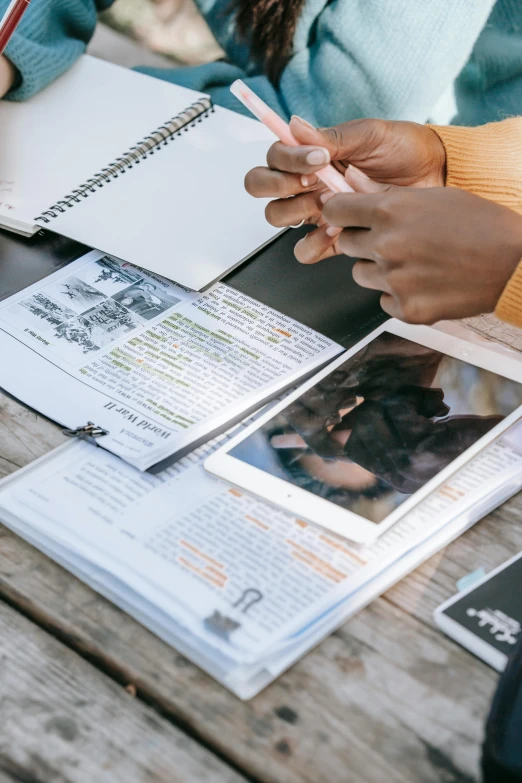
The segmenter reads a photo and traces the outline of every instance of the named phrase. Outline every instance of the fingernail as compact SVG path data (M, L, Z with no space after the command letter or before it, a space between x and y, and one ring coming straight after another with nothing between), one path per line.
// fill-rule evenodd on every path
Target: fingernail
M325 231L326 234L331 237L334 237L338 235L342 232L342 228L337 227L333 226L328 226Z
M324 204L325 204L335 195L332 191L328 190L327 190L320 194L320 201Z
M297 115L292 115L291 119L296 121L302 124L306 127L315 130L317 129L310 123L304 119Z
M298 255L298 249L302 249L306 244L306 238L303 238L296 243L294 250L294 254L299 263L307 263L306 259L299 258Z
M324 148L316 148L309 152L306 158L306 162L310 165L314 166L317 165L322 165L324 166L328 164L330 160L330 156L328 150Z
M315 175L311 174L313 175L303 175L301 176L301 180L302 186L306 188L314 185L317 183L318 179Z

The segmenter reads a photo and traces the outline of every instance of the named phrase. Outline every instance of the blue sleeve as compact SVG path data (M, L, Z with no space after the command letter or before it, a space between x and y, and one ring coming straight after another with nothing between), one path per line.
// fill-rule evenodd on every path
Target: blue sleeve
M29 98L67 70L84 51L94 31L98 11L108 7L112 0L34 0L27 10L18 28L6 49L5 54L17 68L19 75L18 81L5 98L13 100L23 100ZM0 9L3 14L8 0L0 0Z
M215 104L244 114L251 117L250 113L230 92L229 86L237 79L244 79L260 97L282 115L287 113L277 91L265 76L247 77L242 69L230 63L222 61L212 63L198 66L170 69L151 67L139 67L135 69L141 73L201 92L210 94Z
M298 47L299 29L296 35L296 50L283 71L277 90L263 75L247 76L239 67L223 62L179 70L141 69L146 73L209 93L217 104L243 112L227 88L235 78L241 78L269 104L287 118L295 112L319 127L362 117L377 117L426 121L436 103L462 70L496 0L351 0L332 0L327 3L306 35L301 36L304 45Z

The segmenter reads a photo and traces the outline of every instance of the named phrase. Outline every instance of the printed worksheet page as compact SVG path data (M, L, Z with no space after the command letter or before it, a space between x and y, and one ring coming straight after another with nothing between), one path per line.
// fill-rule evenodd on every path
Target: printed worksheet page
M319 333L223 284L216 284L204 293L194 293L160 277L94 251L0 304L0 348L3 360L0 372L0 385L11 394L66 427L76 428L90 421L105 430L102 446L143 470L212 433L337 355L343 348Z

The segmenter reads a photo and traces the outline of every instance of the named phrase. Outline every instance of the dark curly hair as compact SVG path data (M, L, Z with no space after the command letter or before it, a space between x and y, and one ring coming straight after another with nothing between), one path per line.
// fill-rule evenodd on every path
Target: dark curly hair
M291 55L294 35L299 15L306 0L232 0L231 9L235 12L237 29L241 38L250 42L252 59L263 67L263 71L274 85L278 84L282 72Z

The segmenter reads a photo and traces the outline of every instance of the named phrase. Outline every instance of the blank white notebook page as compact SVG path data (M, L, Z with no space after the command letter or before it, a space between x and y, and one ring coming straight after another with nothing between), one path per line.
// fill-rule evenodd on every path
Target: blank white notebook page
M0 101L0 124L2 139L0 150L0 220L2 215L33 225L36 217L105 167L162 124L185 109L201 97L200 93L163 82L85 55L66 73L36 96L25 102Z
M267 223L264 216L265 201L251 198L244 189L244 176L251 167L265 164L266 152L275 138L261 123L217 106L215 111L127 172L52 220L48 228L164 276L188 287L198 290L215 280L272 238L279 231Z

